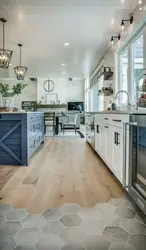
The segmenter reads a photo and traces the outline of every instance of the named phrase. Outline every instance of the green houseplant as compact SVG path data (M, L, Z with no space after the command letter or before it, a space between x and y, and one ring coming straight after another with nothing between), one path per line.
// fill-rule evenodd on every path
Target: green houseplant
M14 107L14 96L17 95L21 94L23 89L28 85L26 84L17 83L15 86L14 84L10 90L10 88L8 84L6 84L0 83L0 93L4 99L3 101L4 105L4 106L8 108L9 106L10 108ZM3 106L2 109L4 108Z

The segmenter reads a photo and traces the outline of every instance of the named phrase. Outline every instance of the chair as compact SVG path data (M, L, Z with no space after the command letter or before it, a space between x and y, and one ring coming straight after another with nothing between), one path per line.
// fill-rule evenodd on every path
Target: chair
M52 127L53 129L53 135L55 136L56 123L55 120L55 112L45 112L44 115L45 131L46 134L46 127Z
M71 116L75 116L74 117L73 121L70 121L69 119L69 121L62 124L63 133L64 135L65 129L66 128L74 128L75 134L76 132L76 128L78 116L80 114L75 114Z

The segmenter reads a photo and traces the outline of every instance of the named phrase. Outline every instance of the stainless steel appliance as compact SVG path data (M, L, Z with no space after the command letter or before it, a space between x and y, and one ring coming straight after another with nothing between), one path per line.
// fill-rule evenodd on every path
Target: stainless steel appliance
M128 191L130 195L141 209L146 215L146 115L135 114L130 116L130 124L128 124L129 128L130 138L129 136L130 142L130 149L129 154L130 158L129 179Z
M95 117L94 113L86 113L86 118L85 116L86 122L86 139L90 144L94 149L95 147L95 134L94 123Z

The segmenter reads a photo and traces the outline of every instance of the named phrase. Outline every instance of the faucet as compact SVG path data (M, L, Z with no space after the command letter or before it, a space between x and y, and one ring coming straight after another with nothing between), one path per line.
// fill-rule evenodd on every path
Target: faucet
M130 97L129 93L128 92L124 90L121 90L117 92L115 96L115 100L116 100L118 95L121 93L126 93L128 98L128 107L131 108Z

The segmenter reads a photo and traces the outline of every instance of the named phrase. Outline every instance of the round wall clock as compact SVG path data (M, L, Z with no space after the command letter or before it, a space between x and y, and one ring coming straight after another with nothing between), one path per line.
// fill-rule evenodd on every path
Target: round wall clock
M48 92L49 92L53 91L54 87L54 82L53 81L48 79L48 80L45 81L43 86L45 91Z

